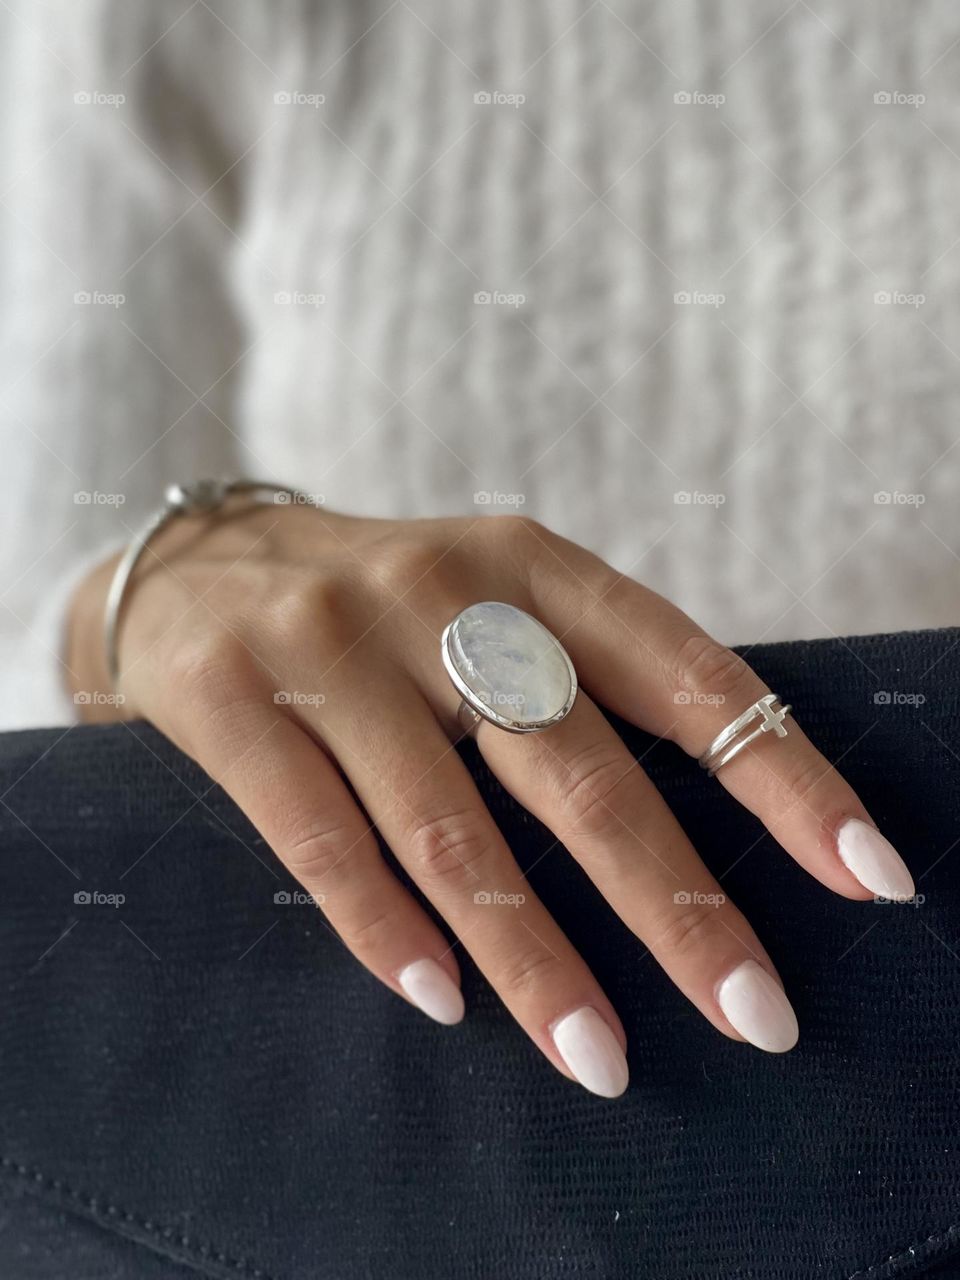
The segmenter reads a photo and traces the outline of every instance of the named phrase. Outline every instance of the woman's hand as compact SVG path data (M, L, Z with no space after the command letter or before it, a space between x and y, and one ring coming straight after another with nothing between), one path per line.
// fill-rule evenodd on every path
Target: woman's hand
M305 507L250 505L241 500L217 516L180 518L153 541L132 581L121 621L119 649L124 716L146 716L202 765L242 808L359 960L387 986L442 1023L456 1023L464 1013L457 964L448 940L385 864L349 784L411 878L449 924L520 1024L555 1066L594 1092L614 1097L626 1088L625 1036L618 1017L588 968L531 891L457 754L459 699L441 663L439 639L444 626L466 606L481 600L506 600L539 618L568 649L583 687L568 718L543 732L515 736L483 721L476 732L479 749L505 787L552 830L681 990L722 1033L779 1053L796 1043L796 1019L766 953L749 925L705 867L660 796L599 711L597 703L698 757L726 724L769 690L743 660L708 637L678 609L582 549L522 517L394 521L353 518ZM716 775L801 865L831 890L850 898L913 895L911 876L843 779L792 722L788 737L748 747ZM80 688L107 689L100 636L110 562L85 581L72 608L68 660Z

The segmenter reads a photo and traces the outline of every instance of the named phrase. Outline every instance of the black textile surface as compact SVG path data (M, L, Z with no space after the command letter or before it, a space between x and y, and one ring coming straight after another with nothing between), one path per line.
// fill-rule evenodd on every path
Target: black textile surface
M462 751L529 879L595 972L621 1015L630 1043L631 1088L619 1101L598 1100L554 1071L527 1040L458 947L469 1014L458 1029L436 1026L361 970L311 907L273 902L292 882L240 813L199 769L146 724L32 731L0 737L0 1269L2 1280L212 1276L246 1280L504 1280L572 1276L674 1280L960 1276L960 1059L960 630L754 647L749 661L792 704L809 735L841 767L914 871L922 904L898 907L838 899L801 871L724 791L679 750L617 723L725 888L746 913L777 964L801 1023L800 1045L788 1055L768 1055L720 1036L674 988L561 849L541 857L552 838L494 784L470 742ZM123 905L75 902L75 893L125 894Z

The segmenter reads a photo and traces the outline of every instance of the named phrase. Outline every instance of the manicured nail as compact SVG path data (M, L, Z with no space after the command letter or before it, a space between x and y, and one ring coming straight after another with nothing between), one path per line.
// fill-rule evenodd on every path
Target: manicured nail
M778 1053L790 1050L798 1041L798 1025L795 1013L781 987L767 971L754 960L746 960L733 970L720 985L717 995L720 1006L728 1021L748 1042L765 1051Z
M847 819L837 832L837 849L843 863L862 885L877 895L896 900L911 899L915 893L914 883L910 873L902 859L890 843L875 827L859 819Z
M425 958L407 965L396 977L404 992L419 1009L437 1022L447 1025L454 1025L462 1020L465 1009L463 997L459 988L443 967L436 960Z
M564 1062L581 1085L591 1092L603 1097L612 1098L621 1095L627 1087L629 1074L625 1056L613 1031L595 1009L585 1006L563 1017L553 1028L552 1035L556 1047Z

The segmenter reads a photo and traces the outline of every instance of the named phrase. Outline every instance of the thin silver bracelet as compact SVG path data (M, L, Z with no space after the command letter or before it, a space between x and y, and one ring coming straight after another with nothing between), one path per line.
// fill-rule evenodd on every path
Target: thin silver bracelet
M165 489L163 506L156 512L130 542L117 566L109 588L105 607L103 632L108 672L115 689L120 677L117 647L118 623L129 580L149 541L166 526L180 516L209 515L219 510L230 496L244 494L256 496L258 501L318 505L314 498L299 490L262 481L204 479L189 485L172 484Z

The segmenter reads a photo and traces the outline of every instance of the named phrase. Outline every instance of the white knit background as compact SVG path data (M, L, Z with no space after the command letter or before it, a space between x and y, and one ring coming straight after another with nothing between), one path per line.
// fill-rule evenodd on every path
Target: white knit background
M0 549L0 707L2 727L68 721L74 709L59 690L58 621L67 585L142 518L167 480L211 472L263 473L323 493L331 508L386 515L477 513L476 491L523 494L525 510L667 594L727 642L911 628L960 621L957 473L960 450L960 11L952 0L876 3L683 0L326 0L8 0L0 9L0 388L4 533ZM124 494L123 508L75 504L76 491ZM526 295L521 307L474 304L481 290ZM75 304L82 290L124 294L123 306ZM723 306L675 304L679 291L725 295ZM275 303L281 292L325 295L322 306ZM522 106L474 102L478 92L525 95ZM875 303L879 291L926 296L923 305ZM677 492L723 495L723 505L675 502ZM876 504L876 492L922 494L923 502ZM874 102L882 92L925 96L922 105ZM125 95L122 106L73 100L80 93ZM721 105L675 102L676 93L725 96ZM281 93L324 96L323 105L274 102Z

